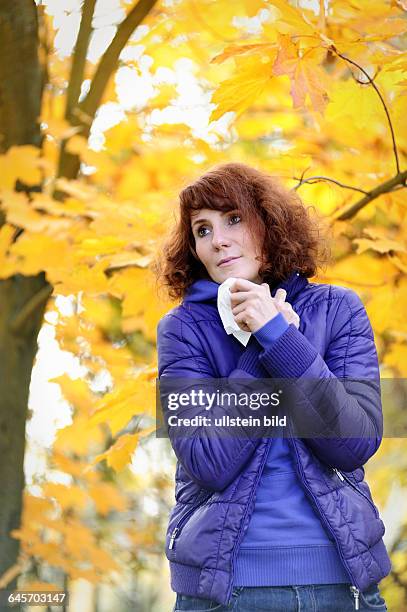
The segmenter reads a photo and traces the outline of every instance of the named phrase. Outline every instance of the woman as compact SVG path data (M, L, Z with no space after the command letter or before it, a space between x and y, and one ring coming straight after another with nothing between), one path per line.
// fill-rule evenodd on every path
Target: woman
M275 378L296 380L303 391L303 400L290 403L290 417L309 424L312 436L263 437L231 436L206 436L202 421L186 435L175 435L176 426L167 428L177 458L175 506L170 514L165 553L170 562L172 588L177 594L174 611L232 610L236 612L313 610L318 611L387 610L377 585L390 571L390 562L382 540L384 527L364 479L363 466L379 447L382 433L379 371L373 334L364 307L353 290L337 286L311 283L306 278L314 276L325 252L318 228L295 193L289 192L269 175L240 163L228 163L214 169L180 192L180 218L165 247L156 273L172 298L183 298L182 303L162 318L157 329L159 380L224 379L233 382ZM235 278L230 289L232 314L240 329L252 333L247 346L225 331L217 306L218 288L229 278ZM294 323L299 315L299 329Z

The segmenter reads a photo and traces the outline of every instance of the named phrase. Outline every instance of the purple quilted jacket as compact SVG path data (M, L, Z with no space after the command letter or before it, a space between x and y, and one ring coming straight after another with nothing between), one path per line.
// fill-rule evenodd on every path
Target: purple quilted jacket
M352 393L344 389L333 395L322 414L318 412L321 390L314 385L300 407L313 422L315 438L289 438L300 482L329 536L336 545L351 584L361 591L378 582L390 572L391 566L382 538L385 530L364 478L363 466L379 447L382 435L382 419L379 371L373 333L364 306L354 291L338 286L309 283L305 277L294 272L287 280L272 289L272 296L279 286L287 290L287 300L300 317L300 329L292 325L265 351L252 337L246 348L231 335L226 334L218 313L216 300L218 284L208 280L198 280L191 286L185 301L164 316L158 324L158 377L191 378L259 378L259 365L265 373L263 377L306 379L357 379L361 381ZM175 497L177 503L171 511L166 540L166 555L170 563L171 587L175 592L214 600L220 604L229 604L231 599L235 558L253 512L257 487L273 438L221 437L199 436L200 428L191 436L171 436L171 426L168 433L177 458ZM338 436L322 437L327 430L338 431ZM353 435L344 438L350 427Z

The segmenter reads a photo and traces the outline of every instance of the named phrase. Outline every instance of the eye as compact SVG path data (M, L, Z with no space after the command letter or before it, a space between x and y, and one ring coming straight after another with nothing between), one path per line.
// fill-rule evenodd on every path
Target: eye
M200 226L197 231L197 233L198 237L202 237L206 235L206 234L201 233L202 230L209 229L205 227L207 226Z
M207 226L203 225L200 225L196 231L197 237L203 237L207 235L207 230L208 232L210 231ZM229 216L229 224L234 225L241 222L241 217L238 213L234 213L230 215Z

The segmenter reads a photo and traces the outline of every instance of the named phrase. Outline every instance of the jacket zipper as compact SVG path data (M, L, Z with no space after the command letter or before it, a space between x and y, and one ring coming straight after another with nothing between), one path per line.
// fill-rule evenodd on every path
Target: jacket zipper
M243 526L247 515L259 481L267 459L272 439L270 438L262 459L262 462L256 476L258 478L255 482L242 519L242 527L238 535L232 554L231 564L232 568L231 575L227 596L228 606L230 603L230 599L233 586L234 568L234 562L237 550L243 537Z
M173 529L171 533L169 545L169 550L172 550L174 547L176 538L178 537L181 532L182 528L191 515L198 507L202 505L212 496L212 492L205 495L203 499L202 499L196 504L190 508L182 518L178 521L176 525Z
M350 589L354 597L355 609L355 610L359 610L359 598L360 592L354 585L350 586Z
M378 517L378 513L376 508L373 503L366 494L362 492L356 484L352 482L350 478L344 474L339 470L338 469L331 466L331 468L337 475L341 481L345 481L346 482L355 490L367 500L373 509L375 513L376 517Z
M295 443L295 441L291 436L290 441L293 446L295 453L297 464L299 468L303 484L314 504L318 510L318 513L322 521L326 526L328 530L331 534L337 546L338 553L341 559L343 564L351 579L353 580L352 574L345 560L337 539L334 533L329 524L324 517L322 512L320 511L319 504L317 500L310 489L305 480L304 473L299 457L298 450ZM355 603L355 610L359 610L359 600L360 590L353 584L349 587L354 597Z

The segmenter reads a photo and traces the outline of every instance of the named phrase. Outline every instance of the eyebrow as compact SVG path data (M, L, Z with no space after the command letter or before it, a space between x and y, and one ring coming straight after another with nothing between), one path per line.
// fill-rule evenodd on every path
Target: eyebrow
M209 220L202 218L198 218L200 219L197 219L193 222L191 227L193 228L196 224L204 222L210 222ZM237 211L239 210L237 208L221 212L222 216L223 215Z

